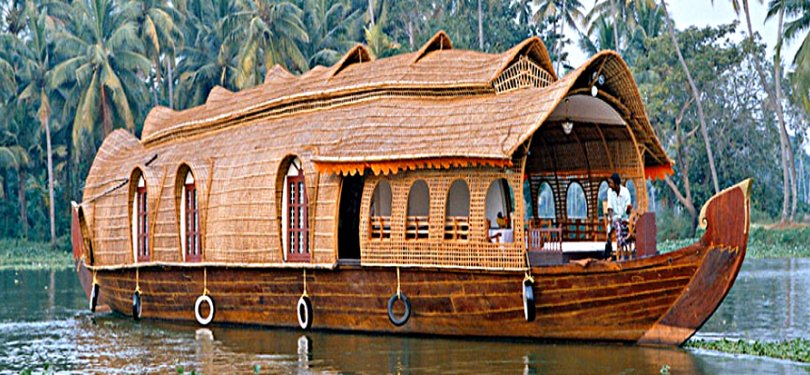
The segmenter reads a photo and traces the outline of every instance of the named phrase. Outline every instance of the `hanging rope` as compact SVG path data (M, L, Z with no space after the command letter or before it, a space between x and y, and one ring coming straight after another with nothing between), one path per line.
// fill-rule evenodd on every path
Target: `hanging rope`
M93 272L93 285L98 285L97 272L95 269Z
M204 287L203 294L204 296L209 294L210 293L207 287L207 267L204 267Z
M136 286L135 291L136 293L140 293L139 280L139 269L140 268L136 267Z
M306 297L308 296L307 291L307 286L306 282L307 276L307 271L305 268L303 271L303 290L302 297Z
M401 292L400 275L400 269L401 268L397 267L397 298L400 298L401 296Z

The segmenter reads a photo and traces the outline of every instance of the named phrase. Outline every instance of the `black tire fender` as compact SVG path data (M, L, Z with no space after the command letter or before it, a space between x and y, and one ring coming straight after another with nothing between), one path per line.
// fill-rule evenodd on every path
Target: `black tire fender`
M97 305L100 288L99 284L94 283L91 289L91 293L89 301L89 308L91 312L95 313Z
M135 291L133 294L132 299L132 315L133 319L137 321L141 319L142 307L141 293L139 291Z
M536 310L534 294L533 289L533 282L530 280L524 280L523 285L523 293L524 315L526 321L531 322L535 320L536 314Z
M197 298L194 309L195 317L196 321L202 326L208 326L214 319L216 310L214 301L208 294L203 294ZM209 312L208 316L204 317L201 314L201 307L204 302L209 305Z
M390 320L392 324L398 327L405 325L408 321L410 317L411 313L411 304L408 298L403 292L393 294L389 299L387 306L389 320ZM400 317L396 317L393 310L395 302L399 300L403 302L405 309L404 314Z
M313 310L311 301L309 297L303 294L299 299L297 303L297 317L299 325L303 330L308 330L312 327L313 314Z

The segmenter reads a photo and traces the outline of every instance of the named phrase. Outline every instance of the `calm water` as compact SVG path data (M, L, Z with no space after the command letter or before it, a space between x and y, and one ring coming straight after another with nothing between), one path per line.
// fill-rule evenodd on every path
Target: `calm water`
M56 370L73 372L176 373L178 367L210 374L229 373L252 373L258 368L261 373L466 373L657 374L664 364L669 365L673 374L702 373L810 374L810 367L785 361L676 349L645 348L621 345L541 344L526 342L424 338L314 332L303 335L301 331L257 328L214 327L210 330L198 330L196 326L161 322L132 322L129 318L114 314L89 315L86 311L86 301L73 271L7 272L0 273L0 373L16 373L24 369L41 370L47 366ZM810 336L810 260L747 260L729 297L697 336L704 338L724 337L775 340Z

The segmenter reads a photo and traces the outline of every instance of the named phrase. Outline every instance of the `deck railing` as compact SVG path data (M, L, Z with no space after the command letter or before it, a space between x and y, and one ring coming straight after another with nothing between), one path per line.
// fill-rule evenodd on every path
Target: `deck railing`
M469 217L463 216L448 216L445 221L444 234L444 240L469 240Z
M370 216L370 238L376 240L391 239L391 216Z
M429 216L406 216L405 238L408 240L425 239L429 238Z

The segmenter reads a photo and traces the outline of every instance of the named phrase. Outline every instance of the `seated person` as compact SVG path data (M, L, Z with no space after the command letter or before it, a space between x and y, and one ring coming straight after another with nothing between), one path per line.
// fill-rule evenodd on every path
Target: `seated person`
M497 221L498 229L504 229L509 227L508 222L508 220L503 216L502 212L498 212L497 217Z
M612 247L609 235L615 231L616 234L617 244L620 248L625 245L625 238L627 230L627 222L630 216L632 209L632 203L630 194L628 189L621 185L621 179L618 173L613 173L608 183L609 187L607 194L609 227L607 228L608 234L608 238L606 246L606 252L610 252Z

